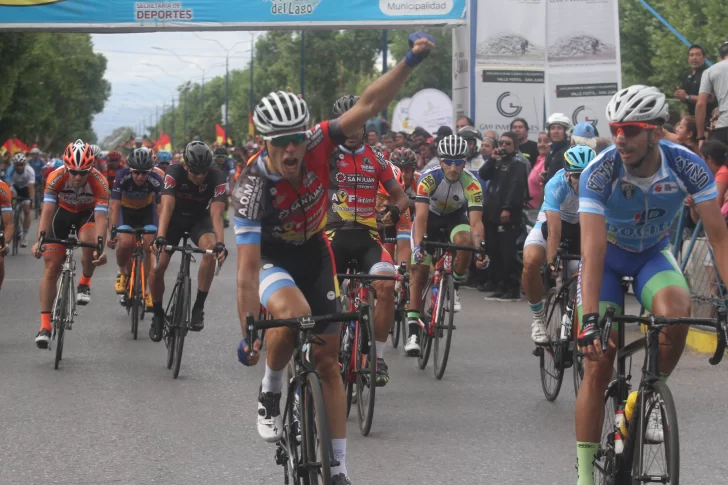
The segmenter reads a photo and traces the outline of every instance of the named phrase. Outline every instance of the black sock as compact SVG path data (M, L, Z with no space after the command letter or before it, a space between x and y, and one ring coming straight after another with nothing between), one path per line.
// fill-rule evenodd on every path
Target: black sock
M204 308L204 304L206 299L208 295L208 292L205 292L198 290L196 300L194 304L193 309L197 309L201 310Z
M454 284L454 288L457 292L460 288L460 284L462 283L456 282Z
M153 302L153 311L155 316L164 317L164 309L161 302Z

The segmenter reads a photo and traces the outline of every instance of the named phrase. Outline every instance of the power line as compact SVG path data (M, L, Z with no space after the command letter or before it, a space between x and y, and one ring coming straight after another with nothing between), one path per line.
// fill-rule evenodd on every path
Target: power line
M106 53L110 53L132 55L154 56L175 57L174 55L170 54L145 52L125 51L108 50L104 49L95 51L102 54ZM211 55L207 54L203 54L187 53L186 56L191 57L199 57L214 58L225 59L226 56ZM230 56L229 59L238 59L249 60L249 57L245 56Z

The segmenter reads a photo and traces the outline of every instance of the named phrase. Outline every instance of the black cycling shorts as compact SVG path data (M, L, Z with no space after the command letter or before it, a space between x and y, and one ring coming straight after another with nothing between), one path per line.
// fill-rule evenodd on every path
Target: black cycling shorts
M146 207L139 209L133 209L125 207L121 207L119 214L119 218L117 226L127 225L136 228L143 227L147 225L157 225L157 212L154 204L151 204Z
M340 312L339 289L330 244L322 232L299 247L288 244L270 244L261 246L261 269L259 279L259 292L261 304L267 307L268 299L279 289L289 286L295 286L300 290L308 303L314 316ZM318 334L339 334L341 322L316 324L314 332Z
M561 240L567 242L567 248L568 254L575 255L580 255L580 225L577 223L567 223L562 220ZM544 240L548 240L548 230L547 221L544 221L541 226L541 229Z
M177 246L182 239L185 232L189 233L189 240L199 247L199 240L205 234L214 233L211 218L209 214L205 214L200 217L185 217L180 214L173 212L167 230L167 234L164 236L168 244L172 246Z
M338 272L344 273L350 268L352 260L357 260L356 272L363 272L371 274L395 274L395 270L391 256L384 248L381 243L377 231L368 229L341 229L333 231L327 231L327 235L330 239L336 266Z
M82 230L95 227L94 213L92 209L74 213L59 206L56 210L51 222L51 228L52 238L59 239L67 239L71 230L71 226L75 226L76 234L79 235Z
M391 226L386 226L378 232L381 236L383 241L386 240L397 240L397 228L395 224Z
M29 188L28 186L20 188L21 187L13 186L13 189L14 187L16 193L16 197L19 199L30 199Z
M446 215L438 215L430 212L428 216L428 221L426 230L426 234L429 241L445 243L451 243L452 232L457 226L464 225L468 226L467 232L470 230L470 223L466 211L461 211ZM413 230L414 232L414 223Z

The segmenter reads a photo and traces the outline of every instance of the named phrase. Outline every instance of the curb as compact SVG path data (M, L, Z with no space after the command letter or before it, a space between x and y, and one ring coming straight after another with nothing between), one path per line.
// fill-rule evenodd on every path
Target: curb
M695 327L691 327L688 332L686 343L687 347L699 353L712 354L715 352L717 344L717 333L713 330L703 330ZM640 328L641 333L646 333L646 326L641 323Z

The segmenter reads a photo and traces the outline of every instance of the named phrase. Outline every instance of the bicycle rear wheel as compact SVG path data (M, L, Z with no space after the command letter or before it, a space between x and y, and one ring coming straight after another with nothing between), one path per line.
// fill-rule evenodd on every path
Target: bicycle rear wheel
M351 408L354 383L350 381L350 377L352 366L352 358L353 338L351 334L353 331L351 322L345 322L341 327L340 340L339 359L340 371L344 387L346 398L347 412L346 414L348 419Z
M640 392L639 401L639 409L634 410L640 414L633 416L632 421L637 425L629 429L636 429L632 467L632 485L639 485L646 482L658 482L671 485L679 485L679 437L677 415L673 397L670 390L664 382L658 380L651 384L645 385ZM651 437L652 441L648 440L647 434L650 430L649 421L651 413L657 413L659 421L662 426L662 442Z
M186 278L183 284L183 289L180 294L181 298L178 299L177 306L180 310L176 326L176 345L173 374L173 378L178 378L180 369L185 337L187 333L190 316L189 306L191 297L190 290L191 283L189 278Z
M371 306L367 305L366 311L367 319L363 322L359 321L359 338L356 346L357 350L357 372L356 379L358 419L360 431L363 436L367 436L370 431L373 419L376 383L376 343L373 326L373 311Z
M394 320L391 330L390 329L392 347L396 349L398 347L401 333L401 323L406 317L404 308L400 308L396 301Z
M430 277L429 281L423 292L423 310L420 319L424 322L425 326L421 331L420 352L418 358L418 364L420 369L423 370L426 368L429 358L432 344L432 340L429 334L429 330L432 320L432 312L436 310L431 307L432 278Z
M64 342L66 321L69 316L69 305L71 296L70 293L70 275L63 272L61 283L58 294L60 298L55 317L54 326L54 330L56 338L56 350L54 368L57 370L62 357Z
M573 363L573 379L575 396L578 396L580 385L583 379L584 371L584 358L582 354L578 349L577 340L578 331L572 322L572 334L574 342L572 359Z
M22 237L22 230L23 225L22 216L22 208L20 204L16 204L16 211L14 215L14 230L12 250L12 256L17 255L19 251L19 247Z
M562 355L564 343L561 342L561 327L565 304L563 300L564 294L556 288L549 289L547 297L547 313L546 332L549 339L549 343L541 346L539 358L539 363L542 387L545 396L548 401L554 401L558 395L563 381L564 369L564 365Z
M445 275L441 290L440 302L434 335L434 375L439 381L443 376L448 362L454 325L454 281L451 275Z
M599 450L595 456L594 465L594 483L597 485L624 485L623 463L624 454L620 455L616 454L615 449L615 428L614 419L616 414L616 410L626 396L619 396L616 371L613 371L612 380L605 393L604 402L604 409L602 430Z
M331 480L331 461L333 456L331 444L330 431L327 418L320 379L317 373L311 372L306 375L306 385L302 387L301 392L302 459L303 470L308 470L307 481L304 476L303 483L307 485L329 484Z
M131 319L133 339L137 341L138 333L138 327L143 305L143 297L141 294L141 289L142 285L140 269L140 258L135 258L132 267L132 271L134 274L132 294Z

